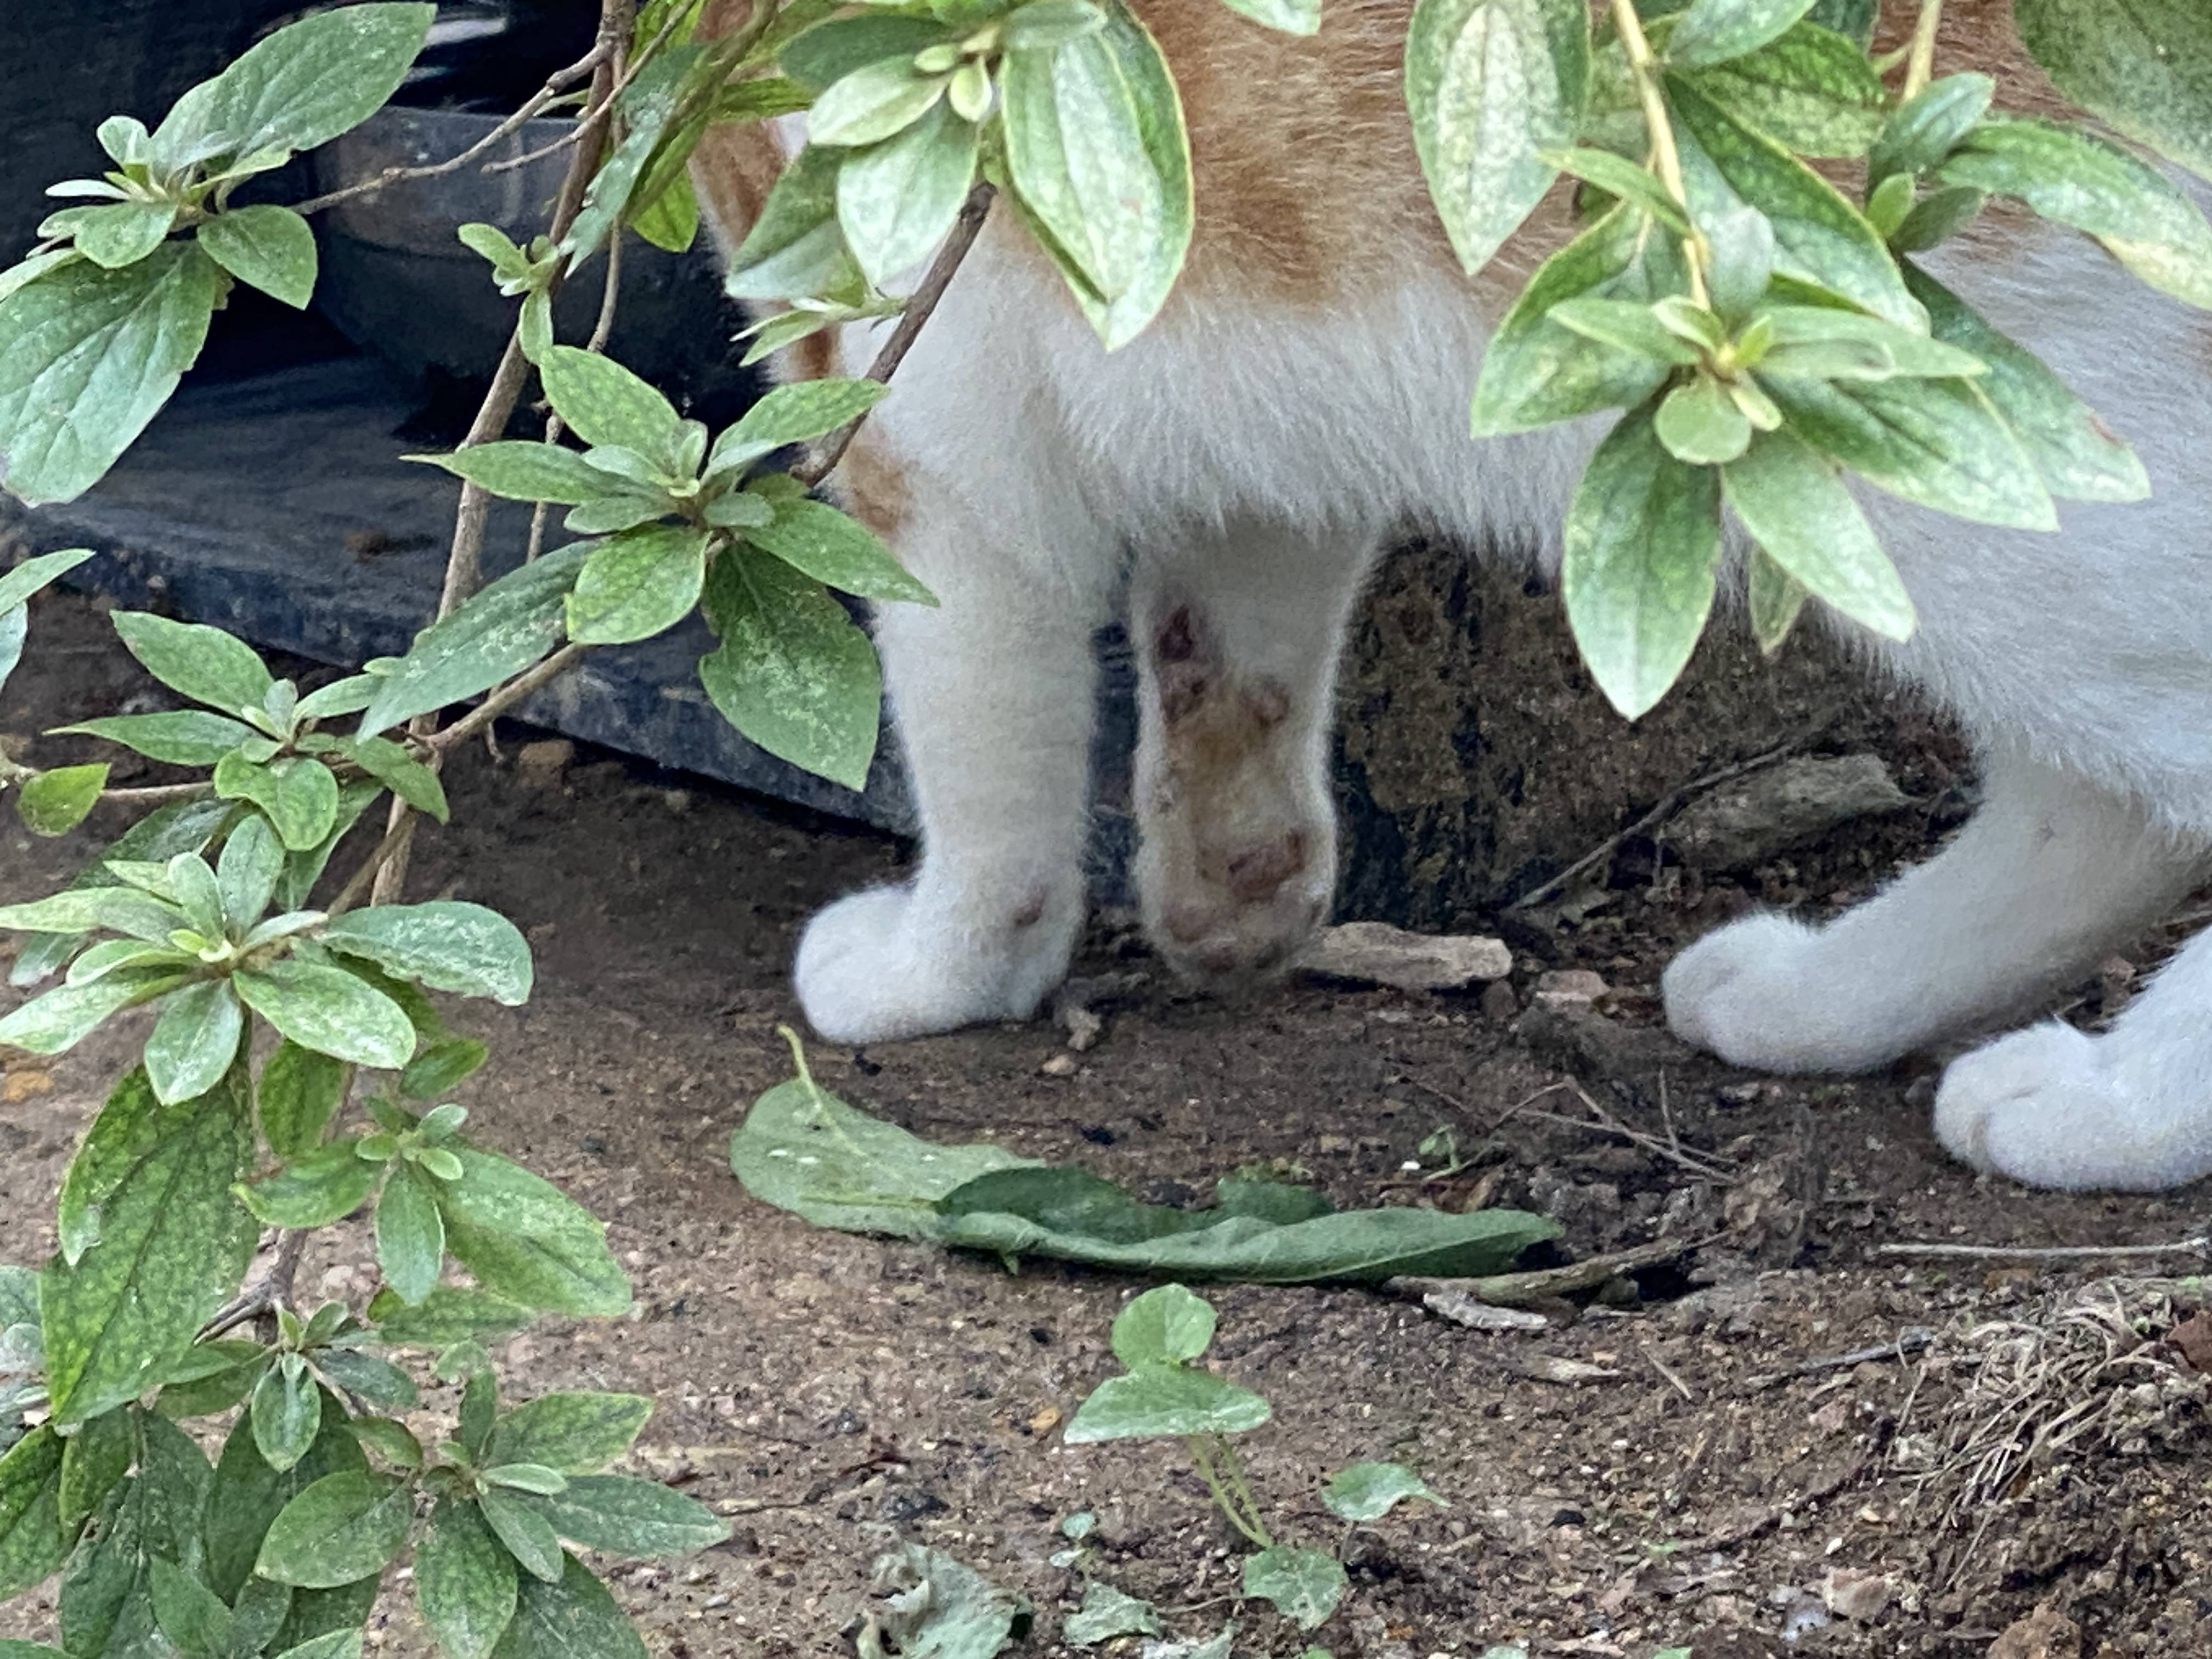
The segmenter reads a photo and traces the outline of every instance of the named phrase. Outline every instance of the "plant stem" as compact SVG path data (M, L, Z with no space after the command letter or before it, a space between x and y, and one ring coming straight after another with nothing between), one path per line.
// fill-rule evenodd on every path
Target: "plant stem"
M995 192L988 182L979 182L968 195L954 227L901 314L890 336L864 377L881 384L889 382L938 305L981 230ZM790 476L809 489L819 483L837 466L865 419L865 415L828 436L802 463L791 469Z
M290 1304L297 1273L309 1235L306 1230L283 1231L270 1272L248 1287L208 1321L199 1334L200 1340L210 1340L249 1321Z
M1901 95L1907 101L1928 86L1933 77L1933 67L1942 9L1942 0L1923 0L1909 50L1906 76Z
M1650 137L1654 167L1662 185L1686 217L1691 215L1680 158L1662 85L1662 66L1650 46L1632 0L1612 0L1611 11L1637 86ZM1702 238L1696 232L1694 228L1683 240L1689 270L1692 298L1702 307L1711 304L1705 276L1706 250Z
M1272 1547L1273 1542L1252 1502L1232 1449L1218 1435L1186 1435L1184 1442L1197 1469L1222 1512L1241 1534L1262 1549ZM1217 1455L1233 1473L1235 1490L1224 1482L1216 1463Z
M588 646L570 642L525 673L499 686L463 719L430 736L426 742L434 753L442 753L487 727L507 709L570 669L592 647Z

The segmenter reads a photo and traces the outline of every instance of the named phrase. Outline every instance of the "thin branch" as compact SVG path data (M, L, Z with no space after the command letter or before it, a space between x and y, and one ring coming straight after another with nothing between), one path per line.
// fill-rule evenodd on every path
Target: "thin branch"
M1778 1370L1746 1377L1742 1385L1747 1389L1763 1389L1801 1376L1841 1369L1852 1369L1862 1364L1900 1360L1932 1345L1935 1333L1927 1327L1907 1327L1892 1341L1798 1362Z
M276 1258L269 1272L210 1318L199 1333L199 1340L210 1340L258 1316L290 1305L295 1278L309 1235L306 1230L292 1230L283 1233Z
M1748 759L1728 765L1669 791L1650 811L1578 859L1553 877L1508 904L1508 912L1531 908L1561 891L1573 879L1602 860L1607 860L1626 842L1657 827L1696 796L1748 773L1772 764L1815 737L1826 725L1825 720L1816 727Z
M103 790L100 799L104 803L117 803L137 805L155 805L204 798L212 793L212 783L198 782Z
M1930 84L1942 9L1942 0L1923 0L1908 52L1906 77L1902 88L1901 97L1908 101Z
M1647 127L1654 164L1662 184L1686 217L1690 212L1684 175L1661 82L1662 68L1644 33L1633 0L1612 0L1612 14L1637 87ZM1694 228L1683 239L1692 300L1702 307L1711 302L1704 274L1707 254L1704 242Z
M495 689L475 708L454 724L430 735L426 741L432 752L441 754L491 725L506 710L569 670L592 647L572 641L526 672Z
M978 183L966 198L955 226L901 314L890 337L878 355L864 378L882 384L889 382L938 305L981 230L995 192L989 183ZM789 476L808 488L819 484L838 465L866 418L864 415L827 437Z
M356 906L378 872L403 848L412 834L412 819L388 829L385 836L360 868L356 870L325 910L333 919Z
M1995 1259L2053 1262L2111 1260L2150 1259L2182 1255L2212 1255L2212 1235L2201 1235L2168 1243L2129 1246L2027 1247L1976 1243L1912 1243L1879 1244L1873 1252L1877 1257L1944 1260L1977 1260Z
M294 211L311 214L360 197L377 192L395 184L435 178L456 173L539 115L569 87L590 76L605 58L610 48L603 39L581 59L553 75L520 109L464 151L441 162L416 167L388 167L374 177L295 204Z

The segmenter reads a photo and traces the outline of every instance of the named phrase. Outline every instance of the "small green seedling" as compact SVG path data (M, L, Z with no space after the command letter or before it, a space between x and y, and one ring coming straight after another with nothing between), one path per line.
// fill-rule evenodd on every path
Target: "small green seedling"
M1170 1285L1146 1292L1125 1306L1113 1325L1111 1346L1127 1370L1103 1382L1082 1403L1063 1436L1072 1444L1127 1438L1180 1437L1221 1511L1238 1533L1257 1547L1243 1564L1243 1593L1266 1601L1306 1629L1317 1628L1334 1612L1349 1585L1340 1553L1278 1542L1267 1525L1231 1436L1261 1426L1273 1413L1264 1397L1198 1366L1216 1331L1214 1310L1182 1285ZM1412 1472L1395 1463L1365 1462L1348 1466L1328 1480L1322 1500L1351 1529L1380 1518L1407 1498L1444 1502Z

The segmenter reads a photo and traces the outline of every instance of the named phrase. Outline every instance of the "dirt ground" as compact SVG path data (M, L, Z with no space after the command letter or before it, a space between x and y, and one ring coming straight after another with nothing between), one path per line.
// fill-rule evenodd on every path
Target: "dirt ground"
M1715 1242L1527 1330L1472 1331L1376 1290L1218 1288L1220 1366L1273 1401L1274 1420L1248 1437L1253 1481L1282 1535L1333 1542L1318 1482L1349 1461L1390 1457L1416 1466L1450 1506L1398 1514L1349 1541L1352 1593L1316 1640L1341 1656L1410 1659L1519 1642L1540 1656L1982 1655L2015 1659L2212 1653L2212 1443L2203 1427L2212 1322L2190 1327L2197 1281L2105 1279L1987 1261L1881 1258L1893 1242L2114 1246L2185 1239L2202 1229L2203 1189L2161 1198L2055 1197L1980 1181L1946 1159L1927 1127L1932 1060L1861 1081L1769 1081L1727 1072L1665 1037L1653 988L1669 950L1749 901L1838 904L1924 851L1961 816L1955 753L1933 736L1895 742L1887 757L1916 805L1729 879L1652 878L1648 843L1631 842L1564 919L1516 927L1514 1002L1292 983L1241 1008L1182 994L1111 926L1096 929L1078 972L1127 976L1097 1047L1074 1056L1047 1021L854 1052L814 1045L817 1077L854 1103L933 1139L990 1139L1186 1202L1245 1163L1278 1158L1304 1170L1340 1203L1522 1204L1558 1215L1575 1256L1672 1237ZM653 1652L677 1659L850 1654L872 1559L899 1538L937 1546L1034 1601L1030 1653L1049 1654L1090 1574L1158 1603L1171 1635L1203 1638L1236 1617L1238 1654L1297 1654L1310 1639L1262 1607L1235 1604L1238 1553L1172 1447L1064 1447L1055 1428L1111 1366L1106 1333L1128 1279L1047 1264L1024 1267L818 1231L749 1199L727 1171L727 1138L754 1097L787 1073L776 1024L797 1017L784 972L801 921L823 901L900 867L900 847L587 750L555 766L509 733L501 761L475 750L450 773L456 823L425 838L410 890L493 903L520 922L537 947L541 989L524 1010L453 1009L495 1057L461 1092L486 1140L555 1179L605 1218L638 1294L629 1323L547 1323L507 1345L503 1372L518 1393L580 1386L650 1392L659 1403L634 1462L727 1515L732 1540L693 1559L617 1571ZM52 1247L52 1195L125 1042L107 1033L58 1063L0 1060L0 1259L37 1261ZM158 705L88 605L42 602L27 665L0 702L0 732L34 759L70 759L87 745L29 736L68 717ZM0 900L46 891L121 824L104 818L61 842L37 842L0 824ZM305 1280L359 1302L374 1284L366 1239L342 1231ZM1594 1016L1529 1008L1539 974L1592 968L1612 988ZM373 1653L428 1652L399 1596L370 1632ZM1407 1166L1442 1126L1473 1161L1441 1182ZM2107 1016L2130 983L2122 963L2070 1000L2075 1018ZM46 1629L52 1586L0 1615L0 1633ZM1083 1560L1060 1566L1061 1520L1097 1514ZM2126 1267L2185 1273L2187 1255Z

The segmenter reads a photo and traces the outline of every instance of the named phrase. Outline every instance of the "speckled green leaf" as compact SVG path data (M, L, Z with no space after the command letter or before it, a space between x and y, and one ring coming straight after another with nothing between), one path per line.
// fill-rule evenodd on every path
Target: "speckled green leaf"
M446 1659L487 1659L512 1620L517 1601L518 1582L514 1559L492 1534L475 1503L447 1499L441 1502L414 1556L416 1593L419 1607Z
M724 552L710 574L705 597L707 613L722 643L698 664L702 683L716 708L742 734L773 755L855 790L864 787L878 735L882 676L870 641L819 582L775 558L740 548Z

